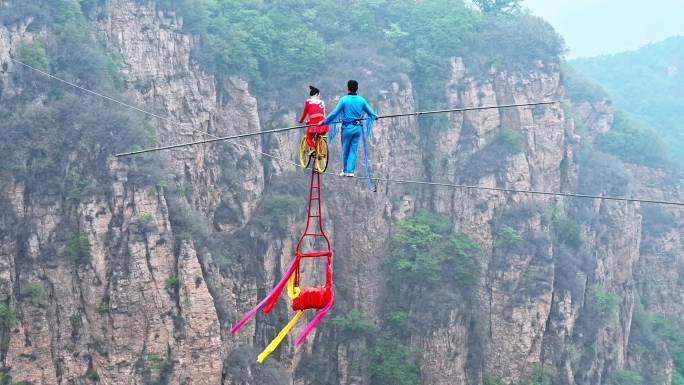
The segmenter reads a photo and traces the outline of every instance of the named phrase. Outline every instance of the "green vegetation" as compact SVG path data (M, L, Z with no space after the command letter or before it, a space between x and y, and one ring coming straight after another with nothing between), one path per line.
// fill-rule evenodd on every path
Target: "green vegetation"
M391 237L389 254L386 263L387 284L389 288L383 311L385 316L378 328L361 318L360 314L353 313L336 323L348 330L367 337L369 349L369 366L371 373L371 385L396 384L412 385L420 383L420 357L411 347L407 336L411 335L409 328L410 311L414 306L432 308L431 301L421 298L415 298L415 293L426 290L444 290L462 289L461 294L467 294L466 290L470 290L479 275L478 257L480 252L479 246L471 240L468 235L454 230L452 224L447 218L435 213L420 212L413 216L396 223Z
M684 385L684 376L675 368L673 369L671 385Z
M620 110L615 110L614 121L610 131L596 138L595 143L597 148L607 153L612 154L626 162L640 164L648 166L663 166L667 159L667 155L664 142L654 130L646 127L634 120L626 113Z
M0 303L0 329L5 330L11 329L16 325L17 321L16 314L13 308L9 304Z
M18 44L19 59L26 64L44 71L47 71L49 66L47 54L44 47L44 43L40 41L25 41Z
M71 261L77 265L85 265L90 263L91 257L91 247L89 239L86 233L79 233L70 241L68 243L66 247L66 254Z
M528 385L552 385L552 378L551 374L548 369L545 369L541 367L535 367L529 381Z
M593 319L597 321L599 326L604 326L616 317L618 309L619 299L617 295L609 292L602 287L596 286L589 291L588 296L588 308L591 313Z
M518 231L512 227L507 225L503 225L499 230L497 234L496 246L499 247L512 245L522 240L522 238Z
M0 130L3 134L3 140L0 144L0 173L8 172L30 191L65 197L65 212L73 212L69 208L78 204L84 191L91 193L102 192L110 175L106 167L106 158L115 152L145 142L138 115L112 107L110 103L79 92L66 85L53 81L24 67L17 65L9 84L3 84L0 88L12 87L22 92L3 93L0 105ZM17 58L32 66L49 72L90 89L96 89L120 100L126 100L125 96L115 91L116 86L107 69L107 61L116 62L116 57L105 54L101 45L95 41L93 32L79 5L93 2L71 0L4 1L0 6L0 20L9 25L19 22L30 22L27 29L31 32L40 32L41 40L19 42L17 49ZM86 264L89 260L89 246L84 238L69 241L65 255L78 264ZM74 227L61 229L66 232L75 231Z
M658 338L666 343L670 354L673 360L674 366L680 374L684 372L684 323L681 319L677 319L661 315L657 315L653 317L652 324L652 330Z
M567 215L564 206L552 203L549 208L551 219L553 225L554 239L561 244L575 251L579 249L583 243L582 230L582 226L579 224L571 220Z
M484 13L493 14L508 13L518 9L520 5L520 0L473 0L473 3Z
M586 263L584 259L586 256L586 252L582 247L584 243L583 230L583 225L579 224L576 219L572 219L567 215L564 205L552 203L547 206L547 211L551 220L552 228L552 240L554 256L554 267L555 273L554 286L559 289L563 289L568 290L576 296L581 296L584 290L585 283L580 279L578 273L582 272L586 267Z
M155 128L150 119L145 119L143 126L144 133L146 141L149 145L156 146L160 143L156 128Z
M120 69L123 64L123 58L119 52L116 51L111 53L107 57L107 73L110 79L116 87L121 88L126 80L125 76L121 73ZM147 127L144 128L147 134ZM154 144L159 144L157 143L151 143Z
M111 308L109 304L105 303L101 303L97 308L96 311L97 309L98 314L103 315L108 314L111 312Z
M468 287L474 283L479 272L477 261L479 247L466 234L452 231L448 219L435 214L421 213L412 218L399 222L392 237L390 255L387 264L392 282L397 285L433 286L442 283L455 281L459 287Z
M295 214L295 208L301 206L301 199L288 194L271 194L265 199L263 201L259 215L255 217L256 224L266 228L274 228L278 230L282 230L286 228L290 220L291 216Z
M327 56L328 46L318 32L311 27L319 22L315 10L321 6L314 6L308 17L301 18L302 11L311 6L295 1L283 1L272 3L257 2L245 0L177 0L159 2L158 6L164 9L174 9L184 16L186 28L191 32L200 36L202 46L197 52L197 56L205 68L220 76L234 74L238 74L256 83L260 82L266 77L286 76L300 80L312 70L320 69Z
M406 322L408 319L408 314L404 311L398 310L390 311L386 316L386 320L390 328L397 330L402 330L406 326Z
M588 145L583 147L579 154L579 161L580 167L578 192L586 194L599 194L604 193L610 195L623 196L627 191L628 187L631 182L631 176L627 171L619 158L596 150L593 146Z
M160 355L156 354L147 354L147 360L153 370L157 371L164 372L170 369L174 365L169 358L164 359Z
M144 237L148 235L156 232L158 228L154 220L154 216L149 213L140 213L134 218L130 220L129 224L130 232L134 241L140 241L144 240Z
M677 225L677 220L672 212L658 205L648 205L641 209L642 217L643 229L644 235L656 237L662 236L668 232L673 230Z
M157 197L158 191L156 187L151 187L147 189L147 197L153 199Z
M372 385L397 384L411 385L420 383L419 355L411 349L410 344L406 337L410 334L408 326L410 303L415 300L412 294L417 287L432 290L448 286L469 290L475 282L479 273L479 247L466 234L453 230L453 226L447 218L434 213L420 212L414 216L396 223L390 242L390 250L386 263L387 283L391 288L392 295L385 300L384 317L381 321L378 334L374 325L362 319L360 314L353 312L346 318L337 321L338 325L347 330L367 336L370 356L369 365ZM430 306L427 302L416 306Z
M629 370L624 369L620 369L615 372L613 378L612 385L643 385L643 378L636 372Z
M44 284L38 281L36 282L31 282L25 285L22 290L25 297L29 299L30 303L36 306L42 305L46 298L47 293Z
M478 2L481 13L461 0L439 0L418 3L404 0L387 0L339 2L329 0L310 3L294 0L282 0L270 2L257 2L246 0L167 0L156 3L162 10L175 10L184 17L186 30L200 36L200 46L196 51L196 56L205 69L221 77L237 74L258 85L268 78L269 83L305 79L310 75L336 66L337 59L348 54L348 47L356 45L358 41L385 42L374 49L383 50L383 55L395 55L397 59L388 61L413 74L419 92L424 95L438 96L435 85L449 75L449 61L453 56L475 57L478 64L496 63L503 66L523 66L537 59L557 61L564 48L562 40L545 21L518 10L518 0L482 0ZM373 49L360 53L372 61L377 54ZM421 98L423 103L435 102L434 98Z
M585 101L592 102L597 102L605 99L609 99L607 92L597 83L586 75L577 70L573 66L563 63L561 72L563 84L566 90L566 97L575 102L581 102Z
M72 315L69 318L69 323L71 327L72 333L72 334L77 333L81 326L82 325L80 312Z
M635 307L632 319L632 326L630 332L629 348L632 353L638 355L646 353L655 354L662 362L666 362L671 358L673 362L672 385L678 385L683 384L681 373L684 371L684 321L674 317L651 313L645 310L641 303L637 303ZM668 347L663 350L663 346Z
M503 146L509 154L513 154L521 151L523 142L523 138L521 133L515 130L508 128L503 128L500 132L497 139Z
M496 378L487 376L488 377L485 377L483 381L483 385L505 385L501 380Z
M680 161L684 159L684 123L681 118L681 113L684 109L684 43L684 37L673 37L662 42L648 45L635 51L586 59L573 60L569 63L579 71L594 79L608 91L615 106L626 111L650 127L654 128L663 139L673 157Z
M333 324L337 327L346 332L354 334L368 334L373 333L376 329L372 322L365 320L362 316L361 312L357 309L353 309L346 317L337 317L332 320Z
M174 290L179 287L180 283L179 277L174 275L174 276L169 277L166 282L166 288L170 290Z
M397 340L394 336L387 334L383 334L377 338L370 350L370 358L369 367L371 374L371 384L376 385L415 385L420 384L420 372L416 355L412 352L410 348Z
M76 204L80 201L81 195L83 191L86 186L86 180L82 178L78 171L74 169L70 169L67 173L66 177L64 181L65 189L64 193L66 200L74 204Z
M92 367L89 367L86 373L86 378L87 378L92 381L96 382L99 381L99 375L96 370Z

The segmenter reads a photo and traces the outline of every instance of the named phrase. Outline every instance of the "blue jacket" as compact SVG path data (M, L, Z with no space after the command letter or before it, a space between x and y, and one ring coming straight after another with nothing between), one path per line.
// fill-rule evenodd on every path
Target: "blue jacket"
M363 115L365 113L373 120L377 119L377 115L364 98L360 96L349 94L340 99L336 107L325 119L323 123L327 125L339 120L342 121L342 125L343 127L351 124L364 118Z

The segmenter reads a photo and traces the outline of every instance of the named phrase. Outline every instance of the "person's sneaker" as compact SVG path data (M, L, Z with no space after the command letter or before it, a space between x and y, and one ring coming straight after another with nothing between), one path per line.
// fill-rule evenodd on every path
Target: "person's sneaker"
M348 177L353 177L356 175L353 173L346 173L345 176Z
M339 175L339 176L343 177L344 176L348 176L346 175L348 174L343 171L341 171Z

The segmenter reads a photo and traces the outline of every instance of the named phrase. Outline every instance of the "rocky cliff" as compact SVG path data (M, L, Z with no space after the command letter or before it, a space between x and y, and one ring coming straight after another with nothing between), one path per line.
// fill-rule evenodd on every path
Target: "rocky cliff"
M387 323L387 299L392 295L384 267L396 224L423 210L449 218L452 230L466 234L478 245L476 282L467 290L416 289L402 300L410 326L403 331L409 348L417 353L422 384L605 384L618 369L647 367L660 384L671 384L672 359L667 352L644 354L629 347L633 316L640 303L649 311L682 318L684 291L681 267L684 263L681 210L621 202L545 197L476 190L380 183L378 193L369 193L363 181L323 177L325 223L333 242L337 303L332 313L298 349L289 337L264 366L256 365L254 357L291 315L283 300L269 317L258 316L232 337L225 330L269 290L288 265L305 216L307 174L289 163L260 156L259 150L293 160L299 132L223 144L189 147L158 155L164 162L162 182L149 187L135 182L136 162L110 158L102 166L107 180L100 192L81 196L73 212L82 243L89 245L89 262L77 265L65 257L75 245L60 238L60 229L69 224L63 197L26 187L18 177L1 179L0 299L17 317L3 327L1 356L5 379L35 384L369 384L378 377L371 365L372 335L350 332L331 320L356 312L377 331ZM611 128L612 117L609 103L578 103L574 106L555 105L452 114L438 123L411 117L379 121L370 144L375 176L522 189L616 193L684 200L683 184L665 172L639 166L628 166L634 181L625 186L606 186L597 171L601 164L579 161L582 142ZM183 19L133 0L108 0L100 3L92 27L97 40L109 51L120 53L127 97L166 118L153 120L154 129L163 144L255 131L292 124L300 104L251 95L247 82L235 77L219 80L203 72L191 57L196 40L182 30ZM443 93L449 107L520 103L563 99L564 91L559 64L541 62L525 71L470 67L455 57ZM378 62L361 71L362 92L382 115L416 110L416 95L410 75L385 72ZM12 88L18 42L37 39L49 32L29 29L30 19L0 27L0 59L5 98ZM339 95L325 94L329 107Z

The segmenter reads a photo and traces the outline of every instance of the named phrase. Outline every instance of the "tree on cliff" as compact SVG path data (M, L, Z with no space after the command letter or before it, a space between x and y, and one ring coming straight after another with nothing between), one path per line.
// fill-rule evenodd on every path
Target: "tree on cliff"
M473 2L483 13L488 14L494 14L509 13L519 8L520 4L520 0L473 0Z

